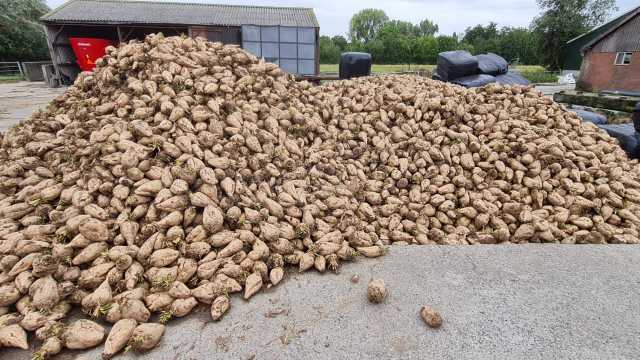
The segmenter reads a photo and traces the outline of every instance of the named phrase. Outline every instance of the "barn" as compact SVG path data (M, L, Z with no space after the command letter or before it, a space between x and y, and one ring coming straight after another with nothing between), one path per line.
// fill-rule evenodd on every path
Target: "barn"
M304 75L314 75L319 73L319 25L312 8L253 6L125 0L70 0L40 18L45 30L56 76L60 83L71 84L81 70L71 39L97 39L104 42L116 44L134 39L143 39L147 34L161 32L167 36L176 35L202 36L212 41L218 41L228 44L238 44L248 51L271 62L276 63L288 73Z
M582 50L584 58L581 68L580 76L577 85L579 89L591 91L615 91L629 93L640 93L640 6L630 13L614 27L603 33L585 45Z
M569 73L577 73L580 69L583 61L582 50L586 45L606 32L617 26L626 19L632 13L638 9L634 8L620 15L601 25L596 27L585 33L570 40L566 44L565 55L565 59L563 67L563 71Z

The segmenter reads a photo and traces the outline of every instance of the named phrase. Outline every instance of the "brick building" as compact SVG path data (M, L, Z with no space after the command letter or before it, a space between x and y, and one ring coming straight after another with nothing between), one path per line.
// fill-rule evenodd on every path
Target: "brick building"
M583 59L582 49L589 43L606 32L617 26L636 10L636 7L627 11L603 24L596 27L585 33L570 40L566 43L565 54L565 59L563 67L563 71L569 73L579 73Z
M584 58L581 69L580 77L577 85L579 89L591 91L615 91L635 93L640 93L640 6L634 10L628 13L625 19L587 44L582 50Z

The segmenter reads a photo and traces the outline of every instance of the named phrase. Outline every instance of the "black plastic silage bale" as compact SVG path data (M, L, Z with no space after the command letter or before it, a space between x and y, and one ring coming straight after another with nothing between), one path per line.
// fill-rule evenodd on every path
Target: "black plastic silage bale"
M635 107L632 116L632 120L635 128L637 132L640 132L640 102L638 102Z
M457 84L468 88L481 87L486 85L490 83L496 82L495 77L490 75L484 74L476 74L472 75L463 77L452 80L451 83Z
M520 74L512 71L505 74L497 75L495 78L498 83L504 85L521 85L525 86L530 85L530 82Z
M590 122L597 125L602 125L607 124L607 119L604 115L585 110L575 109L570 110L574 112L585 122Z
M480 73L485 74L494 75L494 76L508 73L508 64L506 60L500 56L491 52L486 54L482 54L475 56L478 60L478 68Z
M478 73L478 59L470 54L468 51L458 50L454 51L443 52L438 55L437 68L436 72L443 81L449 81Z
M604 130L612 137L617 139L621 148L626 152L630 159L638 159L638 151L640 142L640 138L635 130L634 125L630 123L624 124L612 124L596 125L600 128Z
M340 79L348 79L356 77L366 76L370 75L372 62L372 58L370 54L366 53L352 52L342 53L339 66L339 75Z

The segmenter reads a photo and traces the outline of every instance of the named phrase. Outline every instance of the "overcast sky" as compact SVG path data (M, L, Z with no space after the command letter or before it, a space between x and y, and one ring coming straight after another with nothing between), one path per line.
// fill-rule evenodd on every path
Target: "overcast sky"
M187 2L200 2L278 6L298 6L314 8L317 17L320 24L321 35L345 35L348 31L350 17L359 10L366 8L376 8L384 10L390 19L404 20L416 23L423 19L427 18L439 24L441 34L462 33L467 27L479 24L486 24L493 21L502 26L528 26L539 11L535 0L190 0L173 0ZM616 0L620 11L626 11L638 5L638 0ZM47 4L53 8L65 2L65 0L46 0Z

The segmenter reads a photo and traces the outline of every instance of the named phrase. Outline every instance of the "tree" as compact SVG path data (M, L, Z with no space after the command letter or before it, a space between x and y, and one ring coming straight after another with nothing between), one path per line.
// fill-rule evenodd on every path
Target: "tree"
M354 15L350 21L350 26L349 35L352 41L359 41L365 43L365 44L374 38L384 23L389 20L387 16L383 10L375 9L364 9Z
M376 43L380 42L384 51L378 58L381 58L381 62L386 63L394 63L398 64L405 63L411 63L411 40L414 36L414 25L408 22L394 20L386 23L382 26L375 38L376 46L380 46Z
M370 53L372 57L372 61L379 64L383 63L387 63L388 59L388 54L389 54L386 50L384 42L377 37L366 44L360 43L355 44L362 44L364 48L358 49L354 46L352 51L361 51L365 52Z
M334 64L339 62L340 54L341 51L332 40L332 39L327 36L321 36L319 41L320 57L320 62L324 64Z
M476 54L479 53L474 47L472 44L465 42L459 42L457 46L456 50L463 50L468 52L472 54Z
M439 50L438 44L438 40L432 36L423 36L415 39L414 48L415 46L415 63L422 64L435 64L437 61L438 50Z
M344 51L347 47L348 43L346 39L342 36L340 35L336 35L331 38L332 41L335 45L337 47L342 51Z
M479 25L467 28L461 43L460 47L472 48L475 54L486 53L490 52L495 53L503 57L508 61L518 60L522 63L527 64L537 64L538 59L536 45L536 37L533 32L525 28L518 28L504 27L499 29L496 23L491 22L487 26Z
M462 40L464 42L472 45L477 53L486 53L490 52L497 53L499 52L499 31L496 23L490 22L488 26L478 25L467 29Z
M351 52L366 52L368 51L367 46L363 43L359 41L351 41L345 50Z
M593 27L602 24L617 8L614 0L537 0L538 4L543 10L542 14L534 20L532 25L537 38L537 45L541 62L553 69L560 69L563 63L567 41L587 31Z
M491 21L487 26L479 25L472 27L467 28L464 35L463 40L472 43L488 39L498 37L498 30L497 23Z
M2 0L0 3L0 60L9 61L41 60L50 58L44 32L41 26L38 22L39 18L50 10L43 0Z
M408 36L418 36L420 29L416 26L411 23L406 21L396 20L390 20L383 24L379 30L378 35L386 31L388 33L394 33L399 35Z
M459 43L457 37L453 36L452 36L441 35L436 38L437 42L437 53L448 51L458 50L458 45Z
M513 62L517 60L521 64L529 65L538 64L539 60L537 46L537 40L534 33L525 28L515 28L505 27L500 30L498 41L498 47L499 51L495 52L510 62Z
M419 32L418 36L434 36L439 30L439 26L431 21L427 19L425 19L420 22L418 26Z

